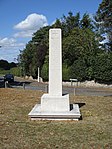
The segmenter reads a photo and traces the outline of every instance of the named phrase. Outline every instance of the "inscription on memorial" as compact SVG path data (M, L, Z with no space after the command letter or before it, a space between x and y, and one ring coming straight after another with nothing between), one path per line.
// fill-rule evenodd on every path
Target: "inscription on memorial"
M52 36L51 39L59 39L60 35L58 31L56 31L52 30L51 32Z

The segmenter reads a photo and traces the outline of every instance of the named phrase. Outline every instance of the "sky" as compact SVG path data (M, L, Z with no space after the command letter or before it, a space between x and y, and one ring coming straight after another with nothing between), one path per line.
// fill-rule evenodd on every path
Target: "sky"
M0 59L3 59L8 61L9 62L17 62L17 58L20 53L21 52L19 51L24 49L26 44L31 40L33 33L40 29L40 27L45 27L43 26L51 25L57 18L60 19L63 15L63 13L66 17L71 10L74 15L78 12L80 12L81 17L84 13L88 13L91 16L95 14L97 10L99 5L102 1L103 0L0 0Z

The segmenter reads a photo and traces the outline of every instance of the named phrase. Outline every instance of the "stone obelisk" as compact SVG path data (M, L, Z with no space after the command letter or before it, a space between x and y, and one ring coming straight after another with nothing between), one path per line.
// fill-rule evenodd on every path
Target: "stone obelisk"
M44 94L41 99L41 109L42 111L51 112L58 112L69 111L69 95L62 96L62 44L61 29L50 29L49 32L49 92L48 94Z
M52 29L50 30L49 31L49 94L52 96L62 96L62 44L61 29Z
M43 94L41 98L41 104L36 104L35 106L29 114L29 116L33 119L53 119L51 120L58 119L62 119L60 120L69 119L78 120L80 116L80 113L79 108L77 104L73 104L72 107L74 108L70 109L69 98L69 94L63 95L62 94L62 36L61 29L57 29L57 28L55 29L50 29L49 32L49 90L48 94Z

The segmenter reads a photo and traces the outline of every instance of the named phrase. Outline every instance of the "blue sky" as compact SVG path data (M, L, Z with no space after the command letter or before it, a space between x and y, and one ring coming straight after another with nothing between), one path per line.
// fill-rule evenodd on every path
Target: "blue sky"
M69 11L72 11L74 15L75 14L80 11L81 16L86 12L92 15L97 11L99 4L103 1L101 0L0 0L0 46L2 46L0 49L0 59L4 59L10 61L8 62L15 61L15 60L19 54L19 50L22 50L25 46L27 42L31 39L33 33L35 32L41 27L52 24L56 19L57 18L61 18L63 14L67 15Z

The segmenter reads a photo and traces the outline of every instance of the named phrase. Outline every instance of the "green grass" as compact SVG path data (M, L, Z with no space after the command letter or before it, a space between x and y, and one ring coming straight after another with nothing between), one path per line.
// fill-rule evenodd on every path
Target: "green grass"
M0 116L1 114L0 121L0 149L56 149L111 149L112 147L112 105L112 97L97 97L75 96L71 96L70 99L72 103L74 102L79 103L84 106L80 107L82 116L82 120L78 121L31 121L28 115L34 105L38 102L40 102L40 98L43 92L12 89L0 89Z

